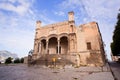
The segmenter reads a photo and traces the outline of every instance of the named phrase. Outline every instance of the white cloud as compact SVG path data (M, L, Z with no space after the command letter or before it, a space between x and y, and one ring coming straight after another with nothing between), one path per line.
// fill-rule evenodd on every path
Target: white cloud
M118 10L119 8L119 6L118 6L120 3L120 1L119 0L113 1L115 0L108 0L110 1L102 0L99 1L95 0L86 0L83 2L86 7L85 7L88 12L90 16L98 17L107 18L105 17L113 18ZM93 4L94 1L94 6Z
M99 18L100 19L107 19L111 20L109 19L114 19L114 16L117 16L117 13L120 7L120 5L119 7L120 2L119 0L113 1L115 0L108 0L110 1L106 0L99 0L101 1L95 0L73 0L75 1L71 0L67 0L63 1L63 2L59 4L59 8L63 10L66 9L74 9L72 10L77 9L78 11L77 10L75 14L79 14L78 17L81 18L81 17L84 18L88 17L88 19L90 19L94 20ZM87 16L84 16L85 15Z
M3 1L0 3L0 9L2 9L2 10L11 11L16 13L20 15L25 15L27 12L30 11L31 4L32 5L33 1L30 2L29 0L6 0L6 1ZM7 1L7 2L6 1Z
M55 21L49 18L48 17L46 14L42 13L40 14L38 15L40 16L36 16L40 18L38 19L41 19L42 23L42 25L51 24L55 22Z
M9 31L1 31L3 32L0 32L4 34L0 34L0 39L1 37L0 42L1 45L4 45L5 48L8 49L13 50L11 51L17 53L20 57L28 54L27 51L30 51L28 50L33 49L34 36L34 32L32 31L26 31L28 30L23 31L19 30L15 29L17 30L13 32ZM25 50L26 50L26 52L22 52Z
M10 2L13 3L14 3L18 0L5 0Z
M46 9L42 10L33 9L35 10L31 10L28 12L32 15L32 19L38 21L36 20L40 20L42 23L42 25L53 24L51 23L57 22L49 17L52 15L48 14L49 13ZM31 13L31 11L32 11L32 12ZM54 13L53 12L53 14L54 14ZM34 22L34 24L35 24L35 23Z
M28 50L33 49L34 37L34 35L35 31L34 33L35 28L34 23L36 23L32 20L28 20L23 18L21 18L24 19L23 22L22 22L18 20L22 20L21 19L20 17L16 18L13 18L9 17L11 18L7 21L6 22L6 25L4 21L4 23L1 23L1 20L6 19L4 20L7 20L7 16L2 16L5 17L0 20L0 26L1 24L0 31L0 45L3 45L1 46L0 46L0 50L2 49L11 51L17 53L20 57L25 55L26 54L28 53L24 51L30 51Z
M0 38L0 43L6 45L8 46L6 47L13 47L11 48L17 47L15 48L20 48L24 49L26 47L27 48L31 47L28 45L32 45L30 44L31 40L33 43L34 38L33 40L34 35L34 31L25 30L21 30L15 29L14 31L10 30L8 30L0 31L4 34L0 34L1 40Z
M59 7L64 9L67 8L72 8L73 9L79 6L80 6L81 2L81 0L73 0L75 1L71 0L64 0L63 2L59 4Z
M55 15L64 16L66 14L62 11L55 11L54 13Z
M27 55L29 50L32 49L33 49L34 38L35 22L34 17L33 19L34 11L30 8L32 5L32 3L30 2L27 3L25 0L2 0L4 1L0 1L0 43L1 47L0 45L0 50L2 49L11 51L12 52L17 53L20 57L25 55L25 54ZM17 4L18 2L18 6Z

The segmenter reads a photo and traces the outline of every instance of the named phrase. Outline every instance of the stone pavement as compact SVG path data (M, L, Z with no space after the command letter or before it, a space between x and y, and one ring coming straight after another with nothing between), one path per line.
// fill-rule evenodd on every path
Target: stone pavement
M113 75L115 78L115 80L120 80L120 62L109 62Z
M42 67L37 66L31 67L27 67L27 65L19 64L15 65L11 64L13 65L4 66L0 66L0 80L114 80L114 79L108 67L106 66L102 68L100 67L84 67L76 68L70 67L66 67L63 69L57 69L55 68L53 69L41 66Z

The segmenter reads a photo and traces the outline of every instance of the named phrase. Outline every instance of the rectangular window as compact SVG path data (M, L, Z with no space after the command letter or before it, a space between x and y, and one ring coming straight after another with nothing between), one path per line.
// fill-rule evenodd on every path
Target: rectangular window
M71 32L73 32L73 25L71 25Z
M93 49L91 47L91 42L87 42L87 49L89 50Z

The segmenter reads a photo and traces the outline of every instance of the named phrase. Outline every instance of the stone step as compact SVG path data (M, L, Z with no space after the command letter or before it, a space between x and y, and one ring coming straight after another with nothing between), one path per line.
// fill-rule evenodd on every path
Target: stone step
M36 64L41 65L51 65L55 64L56 65L60 65L73 64L71 61L65 58L65 55L51 54L49 55L44 55L40 57L40 58L36 60ZM66 56L67 56L67 55L66 54Z

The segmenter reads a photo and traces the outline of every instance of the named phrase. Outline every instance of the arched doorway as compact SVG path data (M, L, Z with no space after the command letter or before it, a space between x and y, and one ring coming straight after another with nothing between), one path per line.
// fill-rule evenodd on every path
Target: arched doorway
M68 38L65 36L64 36L60 38L60 52L59 50L60 54L67 54L68 52Z
M48 48L49 54L56 54L57 52L57 38L56 37L52 37L49 39Z
M44 54L46 53L46 40L44 39L42 40L41 41L41 53Z

